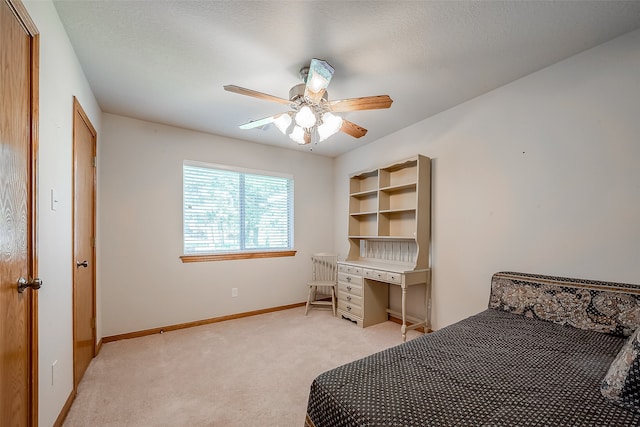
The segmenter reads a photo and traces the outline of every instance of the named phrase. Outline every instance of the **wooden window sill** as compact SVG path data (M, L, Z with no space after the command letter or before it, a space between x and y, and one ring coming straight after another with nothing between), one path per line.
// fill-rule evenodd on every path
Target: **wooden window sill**
M277 251L255 252L236 253L218 254L188 255L179 256L183 263L202 262L233 260L246 259L269 258L295 256L297 251L293 250L286 251Z

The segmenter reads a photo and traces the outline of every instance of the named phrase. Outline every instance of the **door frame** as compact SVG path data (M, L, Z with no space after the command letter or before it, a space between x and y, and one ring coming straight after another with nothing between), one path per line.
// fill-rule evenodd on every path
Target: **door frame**
M30 112L31 116L30 137L30 147L29 184L30 188L29 201L29 228L28 232L29 256L29 268L31 277L38 277L37 242L37 223L38 189L37 185L39 126L39 79L40 35L38 30L21 0L4 0L30 39ZM29 402L27 402L29 409L30 425L38 425L38 388L39 384L38 367L39 362L38 347L38 292L28 291L30 295L30 303L28 308L30 312L29 327L30 332L29 371Z
M77 283L76 252L76 185L77 169L76 164L77 148L76 150L77 141L75 131L76 122L78 115L85 124L89 130L92 136L92 152L95 160L97 157L97 132L89 119L77 98L73 96L73 137L72 135L73 154L72 164L73 164L72 178L73 182L72 207L72 243L73 299L72 307L73 329L73 374L74 392L76 390L81 378L76 378L76 365L77 361L76 354L76 305ZM92 292L92 321L94 322L92 330L93 350L93 357L95 357L98 351L97 344L96 311L96 277L97 273L96 258L96 245L95 241L96 233L96 216L97 212L96 207L96 169L95 162L92 171L92 188L93 186L91 205L92 212L91 223L91 230L93 242L91 246L91 253L90 262L93 267L91 280Z

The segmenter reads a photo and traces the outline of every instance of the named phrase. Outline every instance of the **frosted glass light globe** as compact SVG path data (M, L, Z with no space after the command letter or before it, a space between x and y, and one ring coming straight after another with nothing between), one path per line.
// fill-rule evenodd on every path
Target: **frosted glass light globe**
M307 128L308 129L312 127L316 124L316 117L311 108L305 105L297 112L295 116L295 120L298 125L303 128Z
M322 117L323 123L317 128L319 136L319 140L323 141L339 131L342 125L342 118L333 114L329 112L325 112Z
M303 145L305 144L304 135L305 133L302 127L299 126L295 126L293 130L290 134L289 136L291 139L299 144Z
M291 124L292 120L290 116L287 114L281 114L274 122L274 123L279 130L285 135L287 130Z

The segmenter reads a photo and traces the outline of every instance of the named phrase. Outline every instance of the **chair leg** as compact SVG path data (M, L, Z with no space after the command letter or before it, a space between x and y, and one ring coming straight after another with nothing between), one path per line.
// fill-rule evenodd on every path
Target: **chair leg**
M332 304L333 316L336 317L336 287L332 285L331 290Z
M313 290L314 286L309 286L308 297L305 309L305 315L307 315L311 301L312 297Z

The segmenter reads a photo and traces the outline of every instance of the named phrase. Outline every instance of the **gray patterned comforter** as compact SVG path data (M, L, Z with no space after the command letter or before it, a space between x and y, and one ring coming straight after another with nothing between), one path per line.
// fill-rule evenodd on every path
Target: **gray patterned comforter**
M640 415L606 401L600 393L600 384L614 358L625 342L624 337L562 325L494 309L489 309L453 325L398 346L326 372L315 379L311 387L307 412L308 420L318 427L367 426L640 426Z

